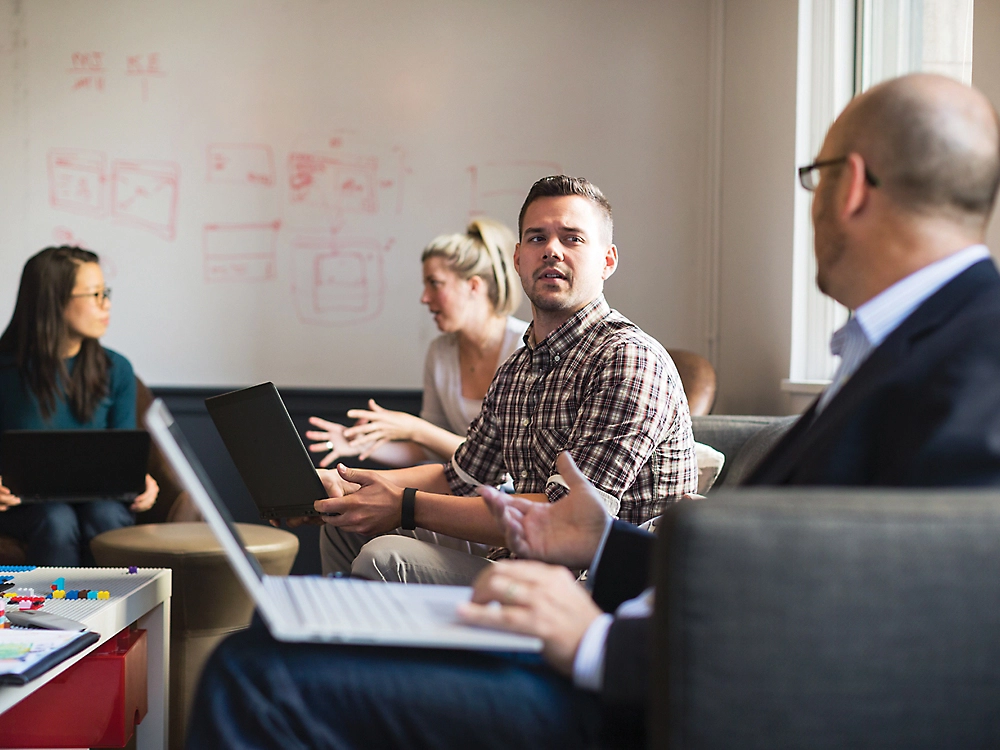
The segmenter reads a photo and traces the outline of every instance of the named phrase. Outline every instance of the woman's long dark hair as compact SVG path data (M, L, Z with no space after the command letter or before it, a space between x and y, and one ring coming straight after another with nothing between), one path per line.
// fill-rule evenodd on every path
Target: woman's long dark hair
M45 248L29 259L24 266L15 307L10 323L0 338L0 353L13 354L22 382L36 396L43 418L48 419L54 411L60 396L64 395L74 417L84 423L91 419L99 403L108 393L109 358L96 338L84 338L71 375L67 370L62 355L68 333L64 313L70 301L79 267L84 263L96 263L100 260L95 253L75 247L62 246Z

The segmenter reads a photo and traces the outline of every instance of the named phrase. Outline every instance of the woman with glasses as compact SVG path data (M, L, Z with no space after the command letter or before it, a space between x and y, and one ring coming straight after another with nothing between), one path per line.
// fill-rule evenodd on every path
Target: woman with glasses
M110 323L110 289L106 287L97 255L78 247L48 247L29 259L24 267L13 315L0 340L0 432L15 429L136 429L136 385L131 363L121 355L101 346L99 339ZM94 565L89 546L91 538L105 531L134 524L134 513L150 509L159 493L155 481L147 474L145 491L130 504L111 500L79 503L44 502L25 506L0 483L0 532L26 543L28 564L59 566Z
M483 399L498 367L521 345L527 323L512 316L520 298L520 282L512 263L515 235L502 223L483 218L472 221L464 233L442 235L433 240L422 252L423 292L420 301L427 307L442 335L431 342L425 362L423 401L420 417L384 409L370 399L368 409L353 409L347 415L357 422L350 428L312 416L310 421L317 429L306 432L307 439L317 441L310 446L312 452L328 452L320 463L324 468L341 456L359 455L362 460L369 458L389 466L402 467L426 462L448 460L465 438L469 424L480 412Z

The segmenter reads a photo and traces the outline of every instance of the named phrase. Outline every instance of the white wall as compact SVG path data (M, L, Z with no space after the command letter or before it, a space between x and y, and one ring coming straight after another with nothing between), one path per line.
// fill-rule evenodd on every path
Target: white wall
M553 168L519 169L517 161L549 162L591 179L606 192L614 206L621 268L608 285L609 301L669 347L701 348L699 271L704 243L708 4L700 0L606 2L602 0L434 0L416 5L407 0L355 3L314 0L177 0L66 2L59 0L0 0L0 260L0 327L12 308L20 268L29 254L48 244L79 240L110 260L115 310L106 343L130 357L145 381L160 385L229 385L270 379L287 386L419 387L424 349L436 330L419 302L419 249L439 232L460 230L477 207L512 224L530 182ZM399 146L407 155L403 208L378 214L294 201L290 153L323 151L323 158L376 155L384 165ZM51 197L52 157L59 148L104 156L106 184L120 185L115 166L136 160L166 162L177 177L160 182L176 199L176 220L166 221L170 201L158 203L154 230L137 223L124 202L82 207ZM331 283L321 290L324 309L303 309L330 273L338 283L351 258L335 246L323 273L297 261L306 232L311 240L376 239L385 274L366 256L361 267L385 279L380 311L360 320L332 308ZM272 147L274 179L223 183L213 178L208 146L220 143ZM245 247L274 253L266 274L255 260L216 264L218 224L263 224L224 245L231 255ZM469 168L500 162L509 192L471 200ZM149 54L156 53L162 75L131 76L130 55L149 71ZM75 55L90 55L78 71ZM303 285L299 266L312 273Z
M635 157L621 160L595 156L588 175L604 188L615 205L616 235L622 258L620 270L608 284L609 301L670 347L687 348L714 357L720 379L716 413L782 413L790 408L779 382L788 375L791 331L792 221L795 184L795 112L798 0L674 0L658 10L659 78L647 82L645 89L620 98L618 111L594 113L544 86L544 67L538 67L524 90L503 95L511 117L527 117L529 83L538 83L544 105L560 109L560 115L538 135L543 146L558 147L560 120L576 133L589 128L595 139L641 139L643 146L628 149ZM0 253L6 272L0 282L0 318L6 319L22 258L51 238L29 230L30 196L17 181L31 169L26 120L28 93L15 75L0 75L0 185L11 199L0 201ZM1000 107L1000 0L975 0L974 82ZM165 358L148 349L148 334L159 313L138 308L142 325L113 325L109 342L133 357L140 372L157 385L184 382ZM416 346L406 359L405 375L386 378L382 369L325 379L322 367L306 379L286 379L284 384L419 386L419 350ZM0 66L5 72L20 59L27 41L14 21L26 3L0 0ZM610 19L599 12L593 22L576 22L593 44L583 51L569 41L581 63L637 53L625 46L593 50ZM267 358L257 352L235 381L246 382L266 373L253 369ZM552 17L575 3L544 0L543 17ZM400 293L415 297L417 276L400 275ZM614 12L616 23L627 27L632 16L628 3ZM1000 219L991 224L990 245L1000 252ZM521 58L532 53L528 38L508 52ZM713 71L715 45L721 45L721 75ZM121 301L116 306L117 323L132 313ZM126 292L128 278L115 279L116 294ZM423 339L433 334L424 321L419 330ZM422 312L414 300L411 315L422 319ZM716 118L721 120L716 143L712 137ZM722 105L718 113L712 109L716 92ZM256 346L265 350L268 339L263 333ZM718 158L718 175L712 175L713 159ZM93 3L88 13L110 5ZM456 211L453 223L461 223L463 211Z
M1000 111L1000 0L975 0L974 13L973 66L973 85L977 87L989 97L995 107ZM1000 211L995 210L987 236L987 242L995 257L1000 258Z
M719 392L715 413L782 413L788 410L787 398L780 390L780 380L787 377L790 358L795 158L795 128L798 1L794 0L761 0L751 3L732 0L725 6L720 281L720 332L718 364Z

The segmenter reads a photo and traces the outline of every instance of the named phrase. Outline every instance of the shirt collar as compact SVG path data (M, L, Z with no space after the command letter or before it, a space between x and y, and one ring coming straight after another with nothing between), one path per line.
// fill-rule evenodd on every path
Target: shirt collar
M973 245L925 267L897 282L859 307L853 314L872 347L877 347L921 304L946 284L975 263L990 257L989 251L984 244Z
M572 347L583 335L587 329L610 314L611 310L602 294L575 314L552 332L542 342L533 342L534 320L529 326L524 335L524 341L527 348L533 351L544 346L554 352L562 352Z

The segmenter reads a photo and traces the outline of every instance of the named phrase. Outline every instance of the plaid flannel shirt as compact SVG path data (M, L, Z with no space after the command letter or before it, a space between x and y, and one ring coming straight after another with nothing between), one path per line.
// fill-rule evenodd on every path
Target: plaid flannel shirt
M666 504L697 488L697 470L689 409L676 369L663 347L625 317L610 309L602 295L540 342L532 342L533 323L525 335L526 346L513 354L499 369L484 400L481 413L470 426L467 437L444 470L454 494L472 495L477 484L499 485L509 472L518 493L544 493L554 502L569 492L554 463L561 450L568 450L584 475L595 485L613 515L637 525L661 513Z

